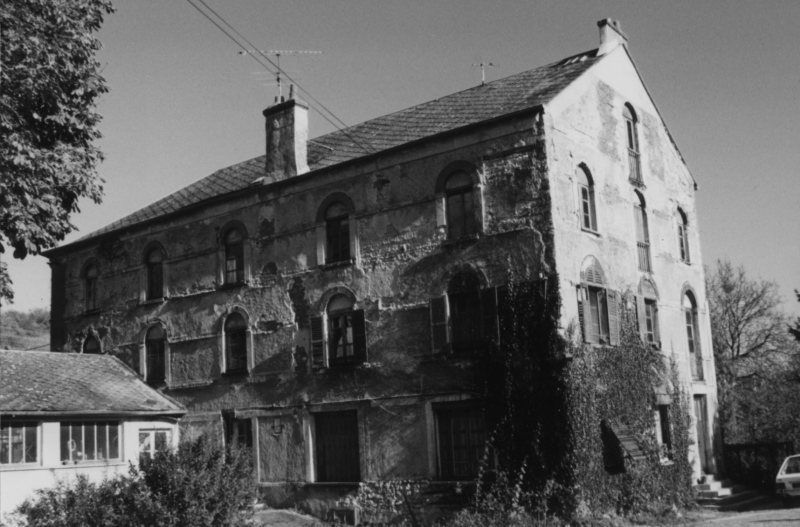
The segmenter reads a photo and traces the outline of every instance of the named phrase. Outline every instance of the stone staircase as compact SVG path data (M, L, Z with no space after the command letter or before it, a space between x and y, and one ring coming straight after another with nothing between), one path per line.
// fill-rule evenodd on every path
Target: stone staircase
M765 504L771 501L771 497L756 490L748 489L743 485L734 485L728 480L718 481L713 474L706 474L704 483L696 485L698 493L697 503L703 507L723 511L739 511L752 509Z

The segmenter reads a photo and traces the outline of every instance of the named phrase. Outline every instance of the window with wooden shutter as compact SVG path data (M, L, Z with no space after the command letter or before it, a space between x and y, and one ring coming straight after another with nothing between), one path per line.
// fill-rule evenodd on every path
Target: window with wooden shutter
M357 364L362 364L367 362L367 347L366 328L364 310L357 310L352 313L353 342L355 362Z
M591 342L591 329L589 325L590 318L587 307L588 301L588 288L584 286L578 286L577 290L578 304L578 313L580 326L584 342Z
M617 293L613 291L606 291L606 298L608 317L608 329L609 343L612 345L619 345L620 341L620 301Z
M448 319L448 307L447 296L432 298L429 303L431 327L432 349L433 352L443 351L449 342Z
M317 368L321 368L326 366L326 341L324 317L320 316L321 317L311 317L310 320L311 346L312 367Z

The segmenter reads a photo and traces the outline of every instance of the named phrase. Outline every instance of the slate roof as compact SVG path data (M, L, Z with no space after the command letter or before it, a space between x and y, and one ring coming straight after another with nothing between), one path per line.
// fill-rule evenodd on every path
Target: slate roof
M474 87L313 139L308 142L308 164L311 171L339 164L441 133L538 106L547 103L598 60L597 50L592 50L547 65ZM263 155L217 171L150 205L81 238L79 242L167 214L206 200L245 188L259 178L264 176L265 157Z
M186 413L185 408L147 385L127 366L117 358L109 355L95 355L52 352L0 350L0 413L24 415L112 414L119 415L167 415L180 416Z

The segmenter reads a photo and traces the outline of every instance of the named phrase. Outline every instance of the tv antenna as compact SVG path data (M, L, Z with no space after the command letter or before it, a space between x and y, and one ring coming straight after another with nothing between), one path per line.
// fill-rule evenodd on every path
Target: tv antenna
M283 71L280 66L280 60L282 55L300 55L323 54L323 51L315 50L249 50L237 52L241 55L252 54L272 55L276 57L276 84L278 87L278 95L275 102L283 102L282 87L282 79L281 75Z
M486 62L480 61L482 62L474 63L473 62L472 67L480 67L481 71L481 85L485 85L485 71L487 67L496 67L499 65L491 62Z

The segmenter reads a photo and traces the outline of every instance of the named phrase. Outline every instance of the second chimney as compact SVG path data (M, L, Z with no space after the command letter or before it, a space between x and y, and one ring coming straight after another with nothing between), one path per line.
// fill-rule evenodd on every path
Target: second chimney
M598 55L605 55L617 47L621 44L627 47L627 36L621 31L621 25L619 21L608 18L597 22L600 32L600 46L598 51Z
M308 125L308 106L301 102L294 99L289 100L273 105L262 112L265 118L266 138L266 151L265 182L272 182L285 179L308 172L307 155Z

